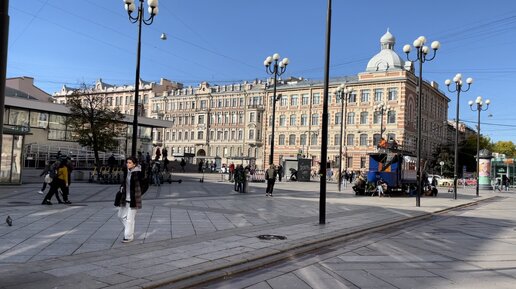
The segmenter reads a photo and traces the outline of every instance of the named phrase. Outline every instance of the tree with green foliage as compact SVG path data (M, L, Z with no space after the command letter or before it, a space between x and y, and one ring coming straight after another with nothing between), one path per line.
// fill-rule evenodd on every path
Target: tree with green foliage
M454 153L450 147L445 145L442 145L437 147L433 154L432 160L429 165L430 172L437 174L441 174L441 171L443 176L449 177L453 177L454 173ZM440 161L444 162L444 164L441 168Z
M464 164L467 168L467 171L472 172L476 171L477 161L476 162L477 148L477 135L470 135L462 144L459 148L459 158L462 162L462 167ZM493 146L489 137L485 137L480 134L480 143L479 150L486 149L492 151L492 146Z
M121 136L124 132L123 128L126 127L120 122L125 118L117 106L114 110L107 107L105 98L98 94L90 94L85 84L66 98L66 105L70 110L70 114L67 119L68 126L73 129L72 133L77 142L82 146L91 148L94 152L95 162L98 166L100 163L99 151L104 152L115 149L118 145L117 137Z
M501 154L505 154L507 158L511 158L515 156L516 154L516 148L515 144L511 141L497 141L493 146L493 152L496 152Z

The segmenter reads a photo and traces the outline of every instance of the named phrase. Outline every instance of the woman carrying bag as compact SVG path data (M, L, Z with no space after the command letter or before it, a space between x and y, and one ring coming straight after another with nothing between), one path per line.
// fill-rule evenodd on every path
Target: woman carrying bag
M134 236L135 218L137 210L142 208L142 196L148 188L148 182L145 177L140 165L138 165L138 160L134 157L130 157L126 159L126 164L127 168L124 172L124 180L120 189L121 194L117 194L117 198L114 205L119 207L118 216L124 226L124 237L121 243L128 243L134 241Z

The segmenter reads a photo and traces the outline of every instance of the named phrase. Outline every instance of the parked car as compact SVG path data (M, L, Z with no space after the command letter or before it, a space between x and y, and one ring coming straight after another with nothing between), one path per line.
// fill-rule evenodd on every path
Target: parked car
M453 186L454 180L453 178L442 178L438 180L438 186L443 186L447 187L449 186Z

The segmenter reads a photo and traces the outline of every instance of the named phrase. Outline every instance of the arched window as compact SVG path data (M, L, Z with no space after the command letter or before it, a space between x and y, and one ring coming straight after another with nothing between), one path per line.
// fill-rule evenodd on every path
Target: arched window
M284 115L280 115L279 124L279 126L283 126L282 127L286 125L286 116Z
M294 114L293 113L290 117L290 126L295 126L296 124L296 115Z
M285 136L284 134L280 134L279 137L279 145L285 145Z
M295 145L296 143L296 136L295 134L291 134L290 136L289 134L289 145Z

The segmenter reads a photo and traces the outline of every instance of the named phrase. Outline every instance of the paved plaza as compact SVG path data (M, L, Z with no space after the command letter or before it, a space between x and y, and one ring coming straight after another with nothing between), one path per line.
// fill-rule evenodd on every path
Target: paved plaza
M471 204L482 203L510 193L483 192L479 198L475 197L474 188L461 189L458 200L453 200L451 194L442 191L437 198L422 198L420 207L416 207L414 198L355 197L349 186L339 193L336 184L329 182L326 211L326 225L319 225L319 182L306 183L286 182L276 184L274 198L265 198L265 183L251 183L248 194L239 194L233 190L233 184L221 180L220 175L207 174L204 182L199 182L200 174L180 174L173 177L183 179L182 184L174 183L151 187L143 198L143 209L138 211L136 219L136 239L132 243L122 244L123 228L117 217L117 210L113 205L113 197L119 186L84 183L72 183L70 197L72 205L55 204L51 206L40 205L43 196L36 193L42 184L34 182L18 186L0 186L0 221L9 215L13 220L13 226L0 225L0 288L152 288L169 283L174 288L185 288L209 279L243 271L281 259L291 251L302 252L339 237L361 233L369 233L389 225L399 225L406 221L430 217L434 213ZM268 234L287 236L286 240L262 240L256 237Z

